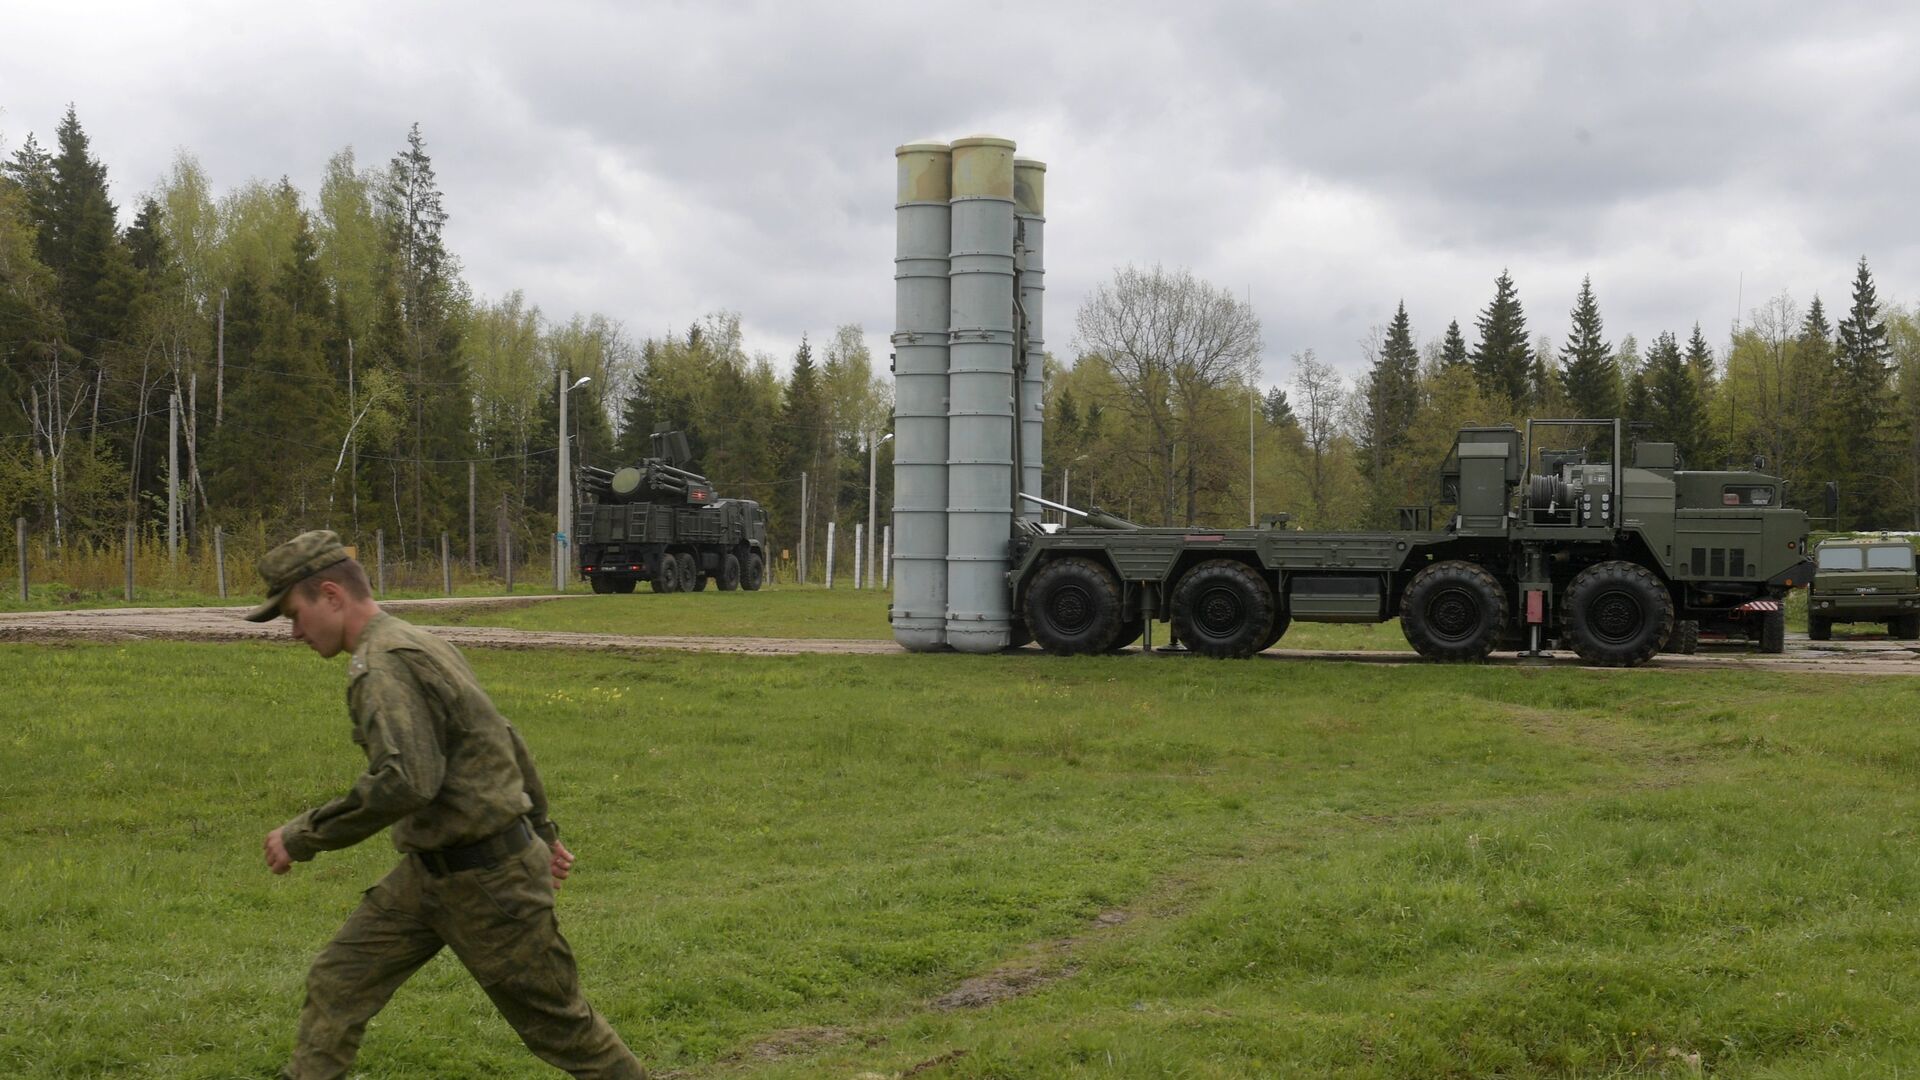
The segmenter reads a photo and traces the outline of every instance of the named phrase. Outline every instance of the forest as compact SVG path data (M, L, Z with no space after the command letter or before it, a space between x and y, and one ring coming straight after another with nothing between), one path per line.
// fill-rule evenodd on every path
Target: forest
M362 543L377 529L397 555L429 552L447 532L457 553L489 565L509 541L522 553L546 547L552 535L560 379L592 378L568 399L576 464L623 464L643 456L651 431L680 428L721 493L767 504L775 551L798 549L804 474L813 551L834 521L844 550L867 515L869 451L890 427L891 385L862 328L823 312L821 340L802 337L784 358L745 349L740 311L687 312L685 325L642 338L605 312L550 313L522 291L476 297L443 235L450 215L417 124L385 165L363 165L350 148L331 156L317 192L255 179L222 190L187 150L153 188L122 206L111 196L106 168L70 107L47 145L30 133L0 155L0 510L52 546L115 543L130 523L149 536L166 532L171 478L188 544L215 526L258 538L326 526ZM1501 270L1485 308L1439 330L1412 326L1404 304L1383 298L1379 326L1325 360L1310 347L1263 366L1264 330L1250 304L1182 269L1119 267L1071 314L1070 356L1048 358L1045 496L1150 522L1232 524L1283 510L1307 528L1390 526L1397 507L1436 501L1436 470L1458 426L1548 416L1627 416L1639 438L1675 441L1690 468L1759 467L1789 479L1789 501L1819 513L1824 484L1839 484L1838 529L1920 528L1920 324L1899 304L1883 303L1863 255L1840 305L1776 294L1713 340L1700 324L1609 336L1591 280L1570 301L1565 323L1525 314L1517 282ZM877 505L890 506L890 443L879 443Z

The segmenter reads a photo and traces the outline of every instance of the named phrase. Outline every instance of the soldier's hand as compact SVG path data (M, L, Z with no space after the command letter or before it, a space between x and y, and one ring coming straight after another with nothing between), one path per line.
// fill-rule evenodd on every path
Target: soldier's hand
M568 877L575 858L562 842L557 839L551 844L552 856L550 867L555 889L559 888L564 880Z
M270 871L277 875L285 874L291 869L293 862L283 843L283 828L276 828L267 834L264 843L265 861Z

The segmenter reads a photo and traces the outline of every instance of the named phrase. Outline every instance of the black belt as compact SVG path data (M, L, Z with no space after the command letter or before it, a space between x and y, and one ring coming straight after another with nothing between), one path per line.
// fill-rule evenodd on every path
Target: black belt
M504 859L519 852L531 841L532 832L524 819L517 819L514 824L502 832L472 844L414 853L428 871L435 876L443 876L449 873L497 866Z

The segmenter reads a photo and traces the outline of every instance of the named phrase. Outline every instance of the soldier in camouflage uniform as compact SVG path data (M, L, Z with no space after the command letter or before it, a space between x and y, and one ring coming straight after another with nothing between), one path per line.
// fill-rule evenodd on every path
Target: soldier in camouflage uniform
M310 968L294 1054L283 1076L300 1080L348 1074L368 1023L401 984L442 948L449 945L529 1048L544 1060L578 1077L627 1078L646 1076L633 1054L581 994L574 958L554 919L554 890L574 861L549 818L546 795L528 748L515 728L498 713L458 651L444 641L380 611L362 570L331 531L313 531L274 548L259 563L270 596L246 617L260 622L286 615L295 636L326 658L351 649L347 696L355 740L367 753L368 769L345 795L301 814L265 837L266 862L277 875L322 851L348 847L390 826L401 861L362 901Z

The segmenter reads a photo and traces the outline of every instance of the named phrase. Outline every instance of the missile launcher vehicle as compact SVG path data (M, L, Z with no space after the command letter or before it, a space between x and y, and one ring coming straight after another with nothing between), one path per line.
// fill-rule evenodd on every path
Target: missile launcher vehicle
M1633 666L1646 662L1682 630L1749 635L1765 653L1783 651L1785 595L1812 579L1805 512L1782 506L1783 480L1758 472L1681 470L1672 444L1641 443L1632 465L1625 464L1626 424L1619 420L1538 420L1521 431L1511 426L1462 428L1441 470L1441 502L1452 509L1441 528L1431 528L1431 507L1406 508L1399 531L1341 533L1292 531L1281 515L1254 529L1146 528L1102 515L1063 527L1016 521L1009 581L1021 631L1048 651L1065 654L1111 652L1141 637L1151 621L1170 620L1175 637L1190 650L1213 657L1247 657L1277 643L1293 621L1378 622L1397 617L1411 646L1437 661L1478 661L1500 648L1538 655L1558 641L1592 665ZM1568 431L1574 449L1542 450L1535 433Z
M707 477L685 468L691 457L683 432L671 431L651 435L653 454L636 465L613 471L589 467L581 469L585 495L574 519L578 571L598 593L629 593L644 579L657 592L702 591L711 580L723 591L760 589L766 574L766 513L755 500L719 498Z

